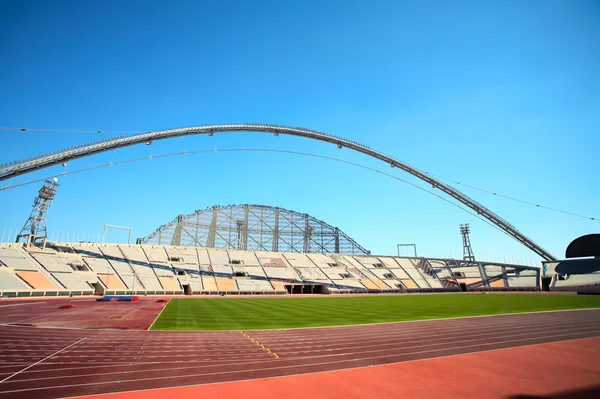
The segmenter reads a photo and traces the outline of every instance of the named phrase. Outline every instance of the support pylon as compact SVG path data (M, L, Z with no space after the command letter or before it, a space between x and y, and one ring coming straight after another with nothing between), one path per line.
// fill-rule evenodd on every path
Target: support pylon
M46 221L48 210L55 196L58 185L56 177L53 181L46 180L39 192L38 196L34 200L31 213L28 219L16 239L16 243L23 242L25 246L38 245L45 247L47 236L47 225Z
M472 262L476 260L471 246L469 234L470 234L470 228L469 224L460 224L460 231L462 236L463 246L463 260Z

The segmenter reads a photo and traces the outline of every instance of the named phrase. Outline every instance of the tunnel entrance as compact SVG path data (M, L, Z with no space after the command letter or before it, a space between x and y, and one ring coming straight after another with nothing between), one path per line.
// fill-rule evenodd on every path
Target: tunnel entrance
M286 291L290 294L320 294L327 293L326 288L321 284L290 284L285 286Z

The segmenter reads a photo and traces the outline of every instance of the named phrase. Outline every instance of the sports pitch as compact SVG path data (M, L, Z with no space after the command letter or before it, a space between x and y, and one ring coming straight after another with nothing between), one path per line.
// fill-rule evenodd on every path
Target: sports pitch
M600 308L600 296L550 295L522 294L429 294L423 295L371 296L280 298L179 298L172 299L151 327L152 330L249 330L348 325L458 317L512 313L591 308Z

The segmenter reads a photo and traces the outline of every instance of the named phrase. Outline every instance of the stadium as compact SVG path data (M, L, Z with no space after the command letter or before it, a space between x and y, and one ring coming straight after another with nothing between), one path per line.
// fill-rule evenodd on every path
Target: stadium
M235 399L250 398L273 399L559 399L600 398L600 203L598 148L600 144L600 4L597 0L507 1L441 1L163 0L143 1L1 0L0 11L0 399Z
M179 215L146 236L124 244L85 241L71 242L48 238L46 217L59 186L56 179L46 180L34 202L32 213L14 241L0 244L1 329L3 333L1 397L73 397L85 395L123 397L223 395L229 397L248 391L252 397L284 388L272 386L272 377L307 378L295 392L314 397L320 388L319 373L335 372L331 386L352 386L335 379L358 378L372 381L340 395L365 396L402 372L404 383L390 383L390 398L402 389L418 389L407 380L421 369L387 369L385 365L407 365L428 359L451 359L448 367L459 367L472 356L505 356L512 373L526 373L530 365L522 358L545 359L549 368L558 366L535 350L537 344L551 345L548 354L562 353L561 363L576 364L585 356L596 356L594 349L585 354L579 345L600 334L600 296L587 295L600 288L600 272L596 236L585 236L573 242L566 252L567 260L559 260L494 212L459 191L410 166L359 143L307 129L265 124L213 125L154 132L91 143L5 164L0 169L2 180L113 149L186 135L226 132L257 132L294 135L354 149L420 178L475 211L545 260L540 266L485 261L474 258L468 238L468 225L461 225L465 254L463 259L373 254L339 228L308 214L269 205L247 204L214 206ZM489 382L495 372L493 367L481 372ZM598 391L583 391L577 395L593 397ZM288 389L294 384L287 380L277 380Z

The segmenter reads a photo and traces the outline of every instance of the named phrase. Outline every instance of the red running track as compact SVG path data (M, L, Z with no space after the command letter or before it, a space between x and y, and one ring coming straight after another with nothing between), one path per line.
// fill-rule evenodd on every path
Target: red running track
M600 309L424 321L373 325L308 329L232 332L171 332L149 331L81 330L8 326L0 326L0 398L51 398L213 383L328 371L469 353L543 343L600 336Z

